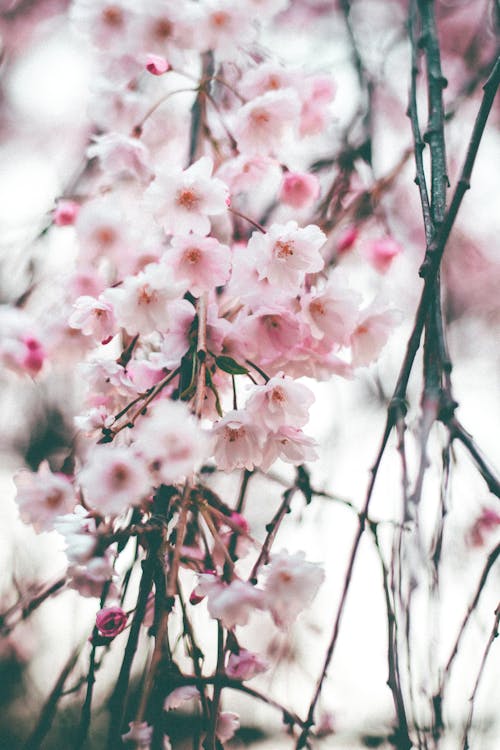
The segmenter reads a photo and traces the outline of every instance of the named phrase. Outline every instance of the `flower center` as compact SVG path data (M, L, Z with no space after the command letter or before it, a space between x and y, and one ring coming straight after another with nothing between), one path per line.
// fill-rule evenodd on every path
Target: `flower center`
M323 316L326 312L325 307L322 301L318 299L311 301L310 308L310 312L312 313L310 314Z
M103 9L101 16L105 24L111 27L115 28L119 28L123 26L124 17L121 9L118 6L112 5Z
M98 243L104 246L109 246L114 242L116 238L116 234L113 228L107 227L100 227L95 233L95 237Z
M122 464L119 464L113 468L112 475L112 485L117 489L121 488L127 482L128 478L128 470L126 466Z
M274 402L279 403L283 403L286 399L284 392L282 388L278 386L278 387L274 388L272 392L271 399Z
M270 120L270 116L268 112L264 110L254 110L251 115L251 119L254 125L261 126L267 124Z
M157 296L155 291L147 284L141 288L138 299L139 304L143 304L148 305L155 301Z
M184 189L178 193L177 200L178 205L185 209L189 211L194 210L199 202L199 198L195 191L191 189Z
M285 259L293 255L294 251L294 244L290 241L286 242L279 240L275 243L274 248L277 258L281 259Z
M224 12L220 11L212 14L211 19L212 25L213 25L219 28L222 28L228 25L229 21L229 15Z
M53 489L46 497L45 504L50 508L54 508L58 507L61 503L63 499L63 495L62 491L57 489Z
M195 247L191 247L185 251L184 257L187 262L191 264L195 264L199 262L202 256L200 249Z
M153 36L159 40L164 40L168 38L172 35L173 30L173 26L171 22L166 18L162 18L157 20L153 28Z
M246 433L244 426L237 427L239 428L234 428L226 427L225 431L228 441L232 443L244 437Z

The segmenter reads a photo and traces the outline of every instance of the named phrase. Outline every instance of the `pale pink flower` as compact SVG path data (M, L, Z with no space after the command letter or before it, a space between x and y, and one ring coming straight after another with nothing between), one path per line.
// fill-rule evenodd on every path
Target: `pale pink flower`
M263 456L261 467L262 471L267 471L277 458L289 463L296 465L316 460L319 457L316 451L317 441L313 438L307 435L301 430L294 427L282 426L278 431L268 434L263 450Z
M279 181L281 174L278 161L270 157L257 155L240 155L234 158L224 161L218 170L217 174L228 186L233 195L244 191L248 191L254 188L261 187L264 182L268 185Z
M289 133L296 125L300 109L300 102L296 93L289 88L276 91L270 91L252 100L239 109L235 117L233 128L233 133L237 142L238 149L241 153L267 155L276 153L282 146L285 139Z
M268 92L293 87L294 82L296 77L289 70L274 62L265 62L245 72L239 83L238 89L240 94L247 99L253 99Z
M378 357L381 351L387 342L395 326L399 321L400 317L397 311L390 309L383 311L378 311L371 306L362 313L355 329L350 338L350 343L352 351L352 363L354 367L366 366Z
M266 365L281 359L285 355L289 356L302 339L302 332L300 323L295 314L290 310L278 305L267 305L260 308L256 312L243 318L236 327L235 334L242 339L242 343L246 348L250 359L257 357L261 364Z
M203 157L185 170L160 170L153 181L145 192L146 202L167 234L187 234L191 232L204 236L210 232L210 216L224 214L227 210L227 202L228 192L227 187L220 179L212 177L213 163L209 157Z
M96 531L96 523L94 518L90 517L87 510L81 506L76 506L72 513L61 515L56 518L53 525L55 530L62 536L66 544L65 553L70 563L77 563L81 565L90 561L96 550L98 542Z
M311 331L312 336L316 339L325 341L331 344L348 345L350 337L354 330L359 316L359 309L361 301L360 295L350 289L343 278L336 271L330 278L327 284L321 291L311 292L303 296L301 300L302 313Z
M257 609L262 609L264 605L263 595L261 591L248 582L236 579L227 585L216 578L216 585L211 585L207 592L207 601L208 611L211 617L220 621L224 628L232 629L237 625L242 626L247 624L252 613Z
M163 57L159 55L152 54L148 54L146 59L145 66L147 71L153 75L158 76L162 75L170 70L170 66L167 60Z
M247 0L248 4L252 7L256 18L260 21L269 19L288 8L291 0Z
M395 240L390 237L380 239L372 241L366 244L365 252L370 262L379 273L386 273L390 267L394 259L402 252L402 248Z
M108 52L119 52L127 47L127 42L132 30L134 18L129 0L75 0L71 5L70 17L75 29L86 36L95 46L104 49Z
M213 431L215 441L214 454L218 469L229 472L237 468L246 468L250 470L259 465L262 458L262 436L260 426L253 422L252 416L246 410L234 410L229 412L220 420L214 424Z
M124 328L129 335L142 334L149 334L156 330L165 331L168 327L169 320L168 313L168 303L176 299L184 293L186 286L174 281L171 276L168 267L164 264L149 264L144 270L133 276L127 277L120 286L107 289L99 298L110 302L113 307L118 324Z
M127 743L134 743L135 747L142 750L148 750L153 736L153 727L144 722L132 721L134 722L129 722L129 731L125 734L122 735L122 740Z
M200 296L204 291L208 291L218 286L223 286L229 277L231 266L231 252L228 246L222 244L216 239L212 237L204 237L193 234L184 237L176 236L172 239L171 248L163 257L171 268L175 279L186 284L193 295Z
M264 386L256 386L247 402L245 407L252 416L256 423L262 422L270 430L276 430L285 425L296 427L302 427L308 420L309 408L315 400L313 393L305 386L296 382L291 378L282 374L270 379Z
M37 473L24 469L15 473L13 480L17 489L16 499L23 522L32 524L36 532L52 530L54 526L54 520L60 515L73 510L76 504L75 493L71 482L68 477L63 474L52 472L46 460L40 464Z
M114 415L102 404L91 408L87 412L74 416L73 421L76 427L89 437L95 437L102 433L102 429L111 427L114 421Z
M280 627L286 628L291 625L302 611L309 607L324 579L324 572L320 565L305 560L304 552L290 554L286 551L271 555L271 561L264 569L264 591L266 603L276 624Z
M111 180L115 179L131 177L147 183L151 178L152 174L149 164L149 152L146 146L138 139L129 137L117 132L112 132L97 136L93 136L93 143L86 149L87 158L97 158L101 168Z
M307 92L304 92L301 112L300 117L300 135L311 135L321 133L325 128L330 117L329 108L330 104L334 97L335 91L335 86L331 77L323 75L324 76L315 76L307 80Z
M198 688L194 686L182 686L175 689L166 697L163 708L167 711L179 708L184 703L195 698L199 699L200 695Z
M231 739L240 726L240 720L238 714L233 712L223 711L218 714L216 728L216 734L219 740L223 743Z
M58 201L53 214L53 221L56 226L66 226L74 224L80 208L80 205L74 201L63 199Z
M245 681L251 679L257 675L269 670L269 663L257 654L242 648L236 653L231 653L228 660L226 668L226 673L230 678Z
M0 305L0 361L3 365L16 372L35 376L42 368L46 358L46 352L34 320L26 311L7 305Z
M69 586L78 591L83 597L98 598L102 596L103 587L108 581L112 582L108 594L114 596L119 594L113 580L115 573L110 554L108 552L106 555L92 558L83 564L77 565L70 565L68 569L69 582Z
M238 47L253 41L256 35L251 10L243 3L236 3L232 0L203 0L201 4L203 15L200 25L200 37L203 41L203 51L212 50L225 57L231 57Z
M248 244L248 251L254 253L257 259L260 279L266 279L272 284L293 291L300 285L306 274L320 271L324 265L324 260L320 251L326 240L324 233L315 225L309 225L300 229L296 221L289 221L286 225L272 224L266 234L259 232L253 232Z
M123 212L110 195L106 197L89 201L82 205L75 223L76 232L81 246L85 251L85 261L91 261L98 256L114 257L118 258L123 254L124 248L128 247L128 239L130 232L124 220Z
M99 610L96 616L96 627L100 635L109 639L113 638L125 629L127 622L127 614L120 606L111 606Z
M157 481L169 484L180 480L198 470L203 462L210 456L211 448L209 436L199 425L184 402L165 399L150 406L147 415L135 427L135 447L147 463Z
M84 295L78 298L73 305L74 309L68 320L69 325L73 328L81 330L84 335L91 336L98 341L103 342L108 341L117 333L117 328L112 305L103 298L96 299L93 297Z
M100 512L104 515L116 516L126 511L133 505L139 505L151 490L151 484L148 472L143 460L137 457L130 448L110 445L98 445L92 449L83 468L78 475L78 481L84 493L85 502Z
M316 201L320 193L320 184L318 179L312 174L293 172L288 172L284 176L279 195L279 200L283 203L297 209L301 209L309 207Z

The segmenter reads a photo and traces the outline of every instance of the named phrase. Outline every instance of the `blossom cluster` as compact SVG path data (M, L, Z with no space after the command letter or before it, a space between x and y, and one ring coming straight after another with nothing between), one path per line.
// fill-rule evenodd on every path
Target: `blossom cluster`
M41 333L23 306L1 309L0 360L18 372L40 377L63 360L75 365L85 390L75 422L77 433L67 470L53 471L46 461L36 471L20 470L15 478L20 516L38 532L55 530L65 539L68 583L83 596L101 598L92 647L107 645L130 627L129 614L122 607L125 595L115 562L132 536L145 560L159 529L169 598L177 599L179 575L193 570L198 577L188 608L206 599L208 615L228 632L224 667L228 680L247 680L268 669L266 658L239 645L239 631L256 611L268 613L277 627L287 631L313 600L324 577L321 566L306 560L303 553L266 552L257 558L251 578L244 577L242 562L260 550L239 507L220 497L205 477L238 470L268 472L278 459L299 468L317 458L316 440L306 432L314 394L302 378L350 377L377 359L397 321L397 313L376 299L367 301L337 264L321 198L324 187L315 172L297 168L290 155L301 138L321 139L332 123L333 82L329 76L292 69L250 53L261 27L287 8L287 0L203 0L199 2L74 0L71 9L72 24L93 51L95 74L89 115L92 127L86 152L87 170L79 189L56 202L51 230L78 247L74 265L60 282L58 314ZM151 585L149 611L134 611L154 636L163 610L174 607L156 583ZM383 274L401 249L388 238L371 246L370 263ZM150 747L153 728L139 716L122 738L140 748ZM221 743L229 739L239 724L235 714L220 711L211 722ZM183 694L167 698L166 710L199 695L199 687L185 685Z

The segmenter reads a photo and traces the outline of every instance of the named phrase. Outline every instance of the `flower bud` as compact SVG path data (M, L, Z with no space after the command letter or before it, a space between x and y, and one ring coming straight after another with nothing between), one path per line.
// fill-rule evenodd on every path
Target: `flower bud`
M127 615L121 607L117 606L111 606L100 610L96 616L96 626L100 635L107 638L113 638L121 632L123 631L127 623Z

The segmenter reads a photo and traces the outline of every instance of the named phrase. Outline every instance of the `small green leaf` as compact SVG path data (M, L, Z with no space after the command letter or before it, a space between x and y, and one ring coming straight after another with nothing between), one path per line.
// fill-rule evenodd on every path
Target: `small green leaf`
M216 364L218 368L229 374L234 375L243 375L248 373L248 369L237 363L233 358L226 356L220 356L216 358Z

